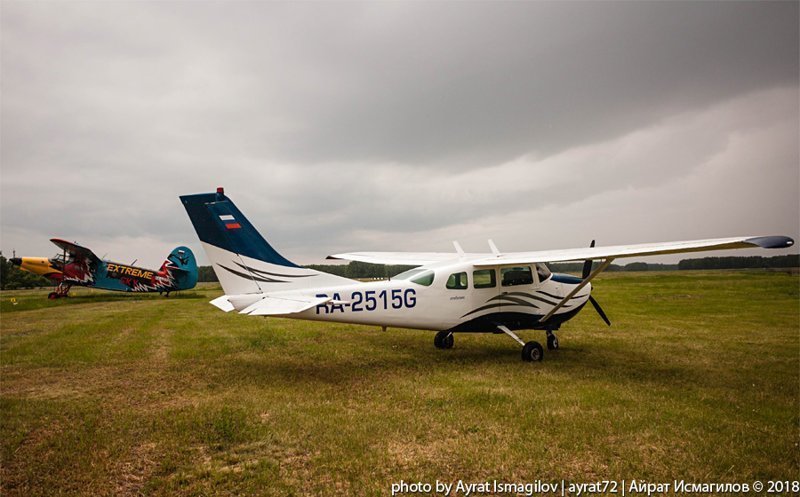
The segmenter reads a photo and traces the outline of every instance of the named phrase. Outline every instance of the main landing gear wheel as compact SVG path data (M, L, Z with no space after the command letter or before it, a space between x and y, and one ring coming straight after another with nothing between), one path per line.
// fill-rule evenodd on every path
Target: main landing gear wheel
M537 362L542 361L543 357L543 350L542 345L535 341L531 341L524 344L522 351L522 357L523 361L532 362Z
M436 348L441 349L449 349L453 348L454 342L454 338L452 332L442 331L437 333L434 340L434 344Z
M555 334L550 331L548 331L547 336L547 349L550 350L557 350L559 347L559 343L558 339Z
M59 294L55 292L50 292L48 295L48 299L53 300L57 299L59 298Z

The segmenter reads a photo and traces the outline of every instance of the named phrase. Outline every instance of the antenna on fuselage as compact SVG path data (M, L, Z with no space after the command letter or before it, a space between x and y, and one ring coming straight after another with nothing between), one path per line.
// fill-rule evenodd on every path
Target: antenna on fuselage
M501 253L496 246L492 239L488 239L488 244L493 255L500 257Z
M459 242L454 240L453 243L454 246L459 258L463 260L465 258L465 254Z

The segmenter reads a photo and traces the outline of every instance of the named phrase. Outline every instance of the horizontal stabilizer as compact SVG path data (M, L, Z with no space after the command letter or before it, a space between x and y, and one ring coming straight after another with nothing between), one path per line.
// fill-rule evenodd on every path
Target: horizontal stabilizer
M228 299L227 294L210 301L210 303L221 310L225 312L229 312L235 309L234 307Z
M298 313L327 302L331 300L331 297L308 298L298 297L287 298L283 297L264 296L261 299L245 308L239 313L256 316L260 315L264 316L273 315L285 315Z

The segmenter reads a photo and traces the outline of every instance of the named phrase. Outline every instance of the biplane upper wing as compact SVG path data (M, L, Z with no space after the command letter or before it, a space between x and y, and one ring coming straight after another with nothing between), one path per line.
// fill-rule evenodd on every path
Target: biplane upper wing
M79 260L87 259L93 262L98 262L101 260L89 249L68 241L56 238L50 239L50 241L67 253Z

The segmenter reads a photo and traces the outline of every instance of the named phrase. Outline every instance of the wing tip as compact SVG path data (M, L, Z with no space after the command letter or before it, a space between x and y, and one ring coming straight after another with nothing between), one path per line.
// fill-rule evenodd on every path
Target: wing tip
M794 245L794 241L792 238L784 236L763 236L759 237L754 237L746 239L745 242L758 247L768 249L775 249L788 248Z

